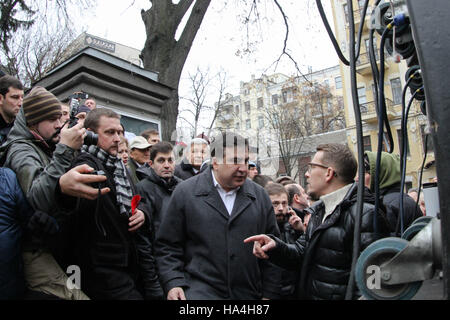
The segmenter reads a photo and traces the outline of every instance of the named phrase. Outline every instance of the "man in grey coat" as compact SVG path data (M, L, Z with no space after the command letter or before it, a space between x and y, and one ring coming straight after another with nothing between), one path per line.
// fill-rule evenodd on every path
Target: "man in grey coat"
M278 286L279 276L274 268L265 261L259 261L252 254L252 245L243 243L244 239L256 232L279 233L271 201L266 192L261 187L247 179L248 163L248 140L233 133L224 133L216 138L211 146L212 166L198 175L180 183L173 193L165 215L156 236L155 253L159 270L161 282L169 300L200 299L270 299L279 297Z

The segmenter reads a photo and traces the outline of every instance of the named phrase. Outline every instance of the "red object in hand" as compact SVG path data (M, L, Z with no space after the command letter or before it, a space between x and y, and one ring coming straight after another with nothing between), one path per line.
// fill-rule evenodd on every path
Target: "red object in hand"
M131 215L134 215L135 213L135 211L141 199L141 196L140 195L137 195L133 196L133 197L131 201Z

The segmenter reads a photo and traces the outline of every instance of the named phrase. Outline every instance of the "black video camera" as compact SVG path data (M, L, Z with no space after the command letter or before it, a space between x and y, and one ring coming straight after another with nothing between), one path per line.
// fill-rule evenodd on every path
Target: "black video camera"
M79 105L79 100L88 98L88 93L78 92L68 97L68 98L70 102L70 114L69 123L68 127L70 128L76 125L78 121L79 120L75 117L78 113ZM98 139L98 135L91 131L86 131L86 135L84 139L84 144L89 146L90 145L97 145Z

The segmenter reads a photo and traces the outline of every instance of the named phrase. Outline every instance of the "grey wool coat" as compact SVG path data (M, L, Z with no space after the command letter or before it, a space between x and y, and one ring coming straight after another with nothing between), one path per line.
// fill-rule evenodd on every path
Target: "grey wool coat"
M279 297L279 284L280 276L276 269L266 261L257 259L252 253L253 243L244 244L243 240L250 236L264 233L279 234L278 228L270 198L262 187L247 179L237 192L236 199L230 216L213 182L211 169L209 168L196 176L180 183L172 194L168 208L156 236L155 253L161 281L166 293L174 287L183 287L187 299L259 299L263 297L273 299Z

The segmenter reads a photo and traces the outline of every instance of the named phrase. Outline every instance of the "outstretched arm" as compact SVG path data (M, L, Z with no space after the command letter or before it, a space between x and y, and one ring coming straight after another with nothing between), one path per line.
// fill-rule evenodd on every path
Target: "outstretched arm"
M276 245L275 241L266 235L262 234L261 235L257 235L249 237L245 239L244 238L244 243L254 242L253 250L253 254L257 257L261 259L268 259L269 257L266 253L277 246Z

